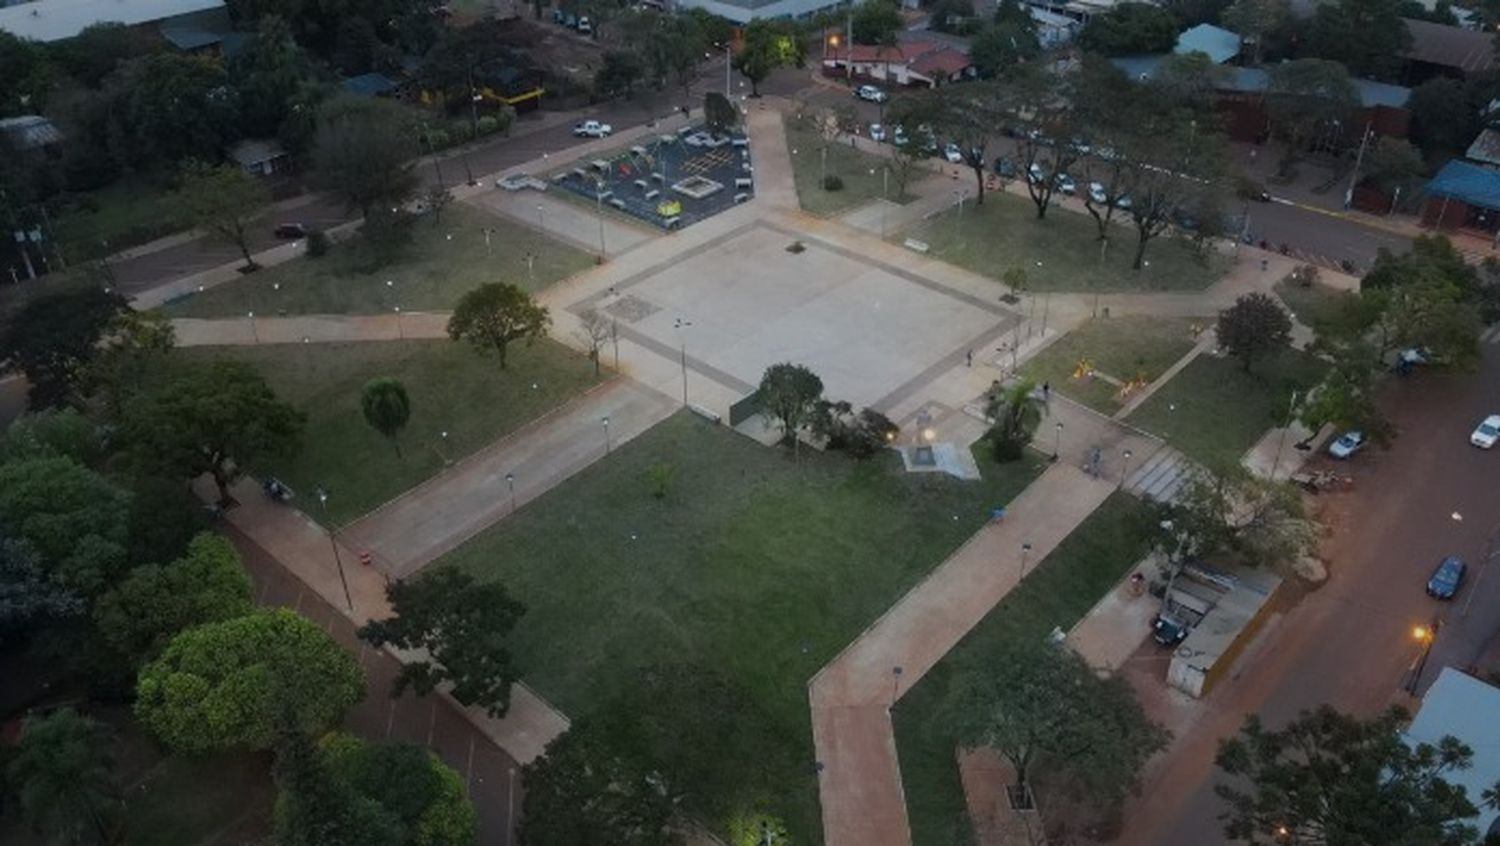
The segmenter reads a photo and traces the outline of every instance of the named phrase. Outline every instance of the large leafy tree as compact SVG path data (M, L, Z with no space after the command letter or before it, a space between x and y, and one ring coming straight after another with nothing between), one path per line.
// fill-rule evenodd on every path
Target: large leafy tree
M606 843L612 846L672 846L682 840L670 827L675 809L666 789L654 773L613 749L608 736L589 716L577 719L566 733L549 742L543 755L525 766L522 777L526 787L516 836L520 846L592 846Z
M464 294L456 305L447 325L448 335L455 340L466 340L482 352L494 351L502 369L506 369L508 348L513 342L522 341L528 344L545 337L551 321L548 311L518 286L507 283L486 283Z
M0 436L0 463L38 458L64 457L84 466L95 466L104 456L104 446L99 428L74 408L61 408L26 414L16 419Z
M126 406L123 429L126 440L143 463L180 478L190 479L206 473L211 474L219 491L221 502L229 502L229 487L250 465L268 458L294 453L299 445L305 417L301 412L277 399L261 375L244 362L220 361L185 366L173 372L159 388L135 398Z
M88 596L96 595L113 583L127 565L125 549L128 531L129 495L99 475L64 457L49 457L0 464L0 522L13 537L26 541L54 580L69 591Z
M477 818L461 776L427 749L409 744L372 745L348 735L337 734L324 741L320 750L330 776L347 784L357 796L376 802L403 832L402 842L430 846L472 846L476 838Z
M970 54L977 73L983 79L994 79L1023 62L1035 59L1042 51L1033 28L1008 22L996 22L985 25L971 39Z
M1123 175L1123 188L1132 201L1126 213L1136 229L1136 247L1131 267L1137 270L1144 269L1148 244L1165 232L1184 214L1200 217L1200 227L1217 224L1217 191L1226 168L1227 147L1224 137L1207 126L1200 126L1195 112L1186 108L1169 108L1145 110L1122 146L1127 160Z
M1440 76L1427 80L1413 89L1406 107L1411 116L1411 134L1428 156L1440 161L1440 156L1459 156L1465 151L1481 127L1480 113L1468 87L1462 81Z
M135 713L142 723L169 747L180 752L199 753L235 747L257 749L270 748L283 731L312 736L334 725L364 694L363 675L352 657L319 626L289 610L276 608L199 626L177 634L158 658L144 667L138 677Z
M110 738L104 726L65 707L45 716L31 716L24 722L18 747L6 770L9 782L15 787L22 815L35 830L49 836L49 842L66 844L119 843L123 835L122 798L107 751Z
M1172 523L1171 535L1178 543L1178 558L1224 555L1232 556L1248 566L1272 567L1295 561L1314 550L1317 536L1314 525L1307 519L1299 492L1287 483L1256 477L1238 465L1218 468L1218 472L1198 472L1191 478L1179 500L1166 507L1161 515Z
M46 105L46 96L53 83L55 74L43 46L36 42L17 37L8 32L0 31L0 116L36 112Z
M1216 792L1225 800L1224 835L1235 842L1269 845L1283 843L1359 846L1461 846L1475 841L1477 833L1468 821L1478 812L1462 786L1445 781L1446 775L1469 766L1474 752L1454 737L1444 737L1439 744L1408 744L1400 734L1410 715L1395 707L1370 720L1361 720L1324 705L1312 711L1305 711L1281 730L1268 730L1257 716L1249 716L1239 736L1221 742L1216 763L1234 781L1217 785Z
M391 441L398 457L402 454L397 436L410 420L411 408L409 396L404 385L394 378L375 378L366 383L361 392L361 408L366 422Z
M1259 65L1264 56L1267 38L1286 24L1291 16L1290 3L1286 0L1236 0L1222 12L1222 23L1224 27L1240 35L1244 46L1249 52L1252 64Z
M997 460L1008 461L1019 459L1025 446L1029 443L1042 418L1042 402L1037 396L1037 387L1034 381L1023 380L1007 388L992 390L987 397L986 415L992 423L987 437L991 439Z
M1240 296L1234 304L1220 313L1217 325L1218 343L1231 354L1241 359L1245 372L1249 372L1254 360L1282 351L1290 341L1291 318L1275 299L1263 293L1254 292Z
M1402 18L1400 0L1338 0L1316 6L1303 50L1306 55L1340 63L1356 76L1393 78L1404 64L1403 54L1411 41L1410 33Z
M431 660L404 661L392 694L398 696L409 687L421 694L431 693L440 683L451 683L453 697L463 704L481 707L496 718L508 712L511 687L517 676L507 644L509 634L526 609L497 582L478 583L467 572L451 567L432 571L410 580L400 580L387 587L387 595L396 616L384 620L372 621L359 630L359 637L377 647L389 645L402 650L424 650Z
M646 69L637 53L626 50L610 50L605 53L601 65L594 75L594 88L597 93L607 97L622 95L629 96L633 94L635 86L644 76Z
M200 229L238 249L245 260L245 270L257 268L249 248L248 228L259 215L270 198L269 190L264 183L233 163L214 166L198 160L189 160L182 166L178 199L187 217Z
M801 66L805 57L805 48L798 33L786 23L758 17L745 27L741 48L733 55L733 67L748 79L752 86L751 97L759 97L758 85L768 77L774 69L784 66Z
M24 373L30 385L29 401L33 410L61 405L72 396L85 366L97 355L99 342L109 325L126 304L118 295L94 288L83 288L45 295L32 300L13 315L0 337L0 360L10 369Z
M1376 356L1372 346L1359 337L1348 338L1336 335L1318 338L1317 347L1331 363L1328 373L1320 384L1311 390L1297 412L1298 419L1312 431L1318 431L1325 425L1361 431L1378 443L1387 444L1395 433L1393 425L1381 412L1375 401Z
M824 387L821 379L807 367L788 363L781 363L769 366L764 373L756 394L756 401L761 411L771 416L780 425L784 439L798 444L798 432L804 424L810 421L822 396Z
M275 817L275 842L281 846L400 846L415 841L407 840L399 819L375 799L361 794L335 772L328 758L309 737L294 731L283 731L277 741L274 773L279 791Z
M114 21L90 25L73 37L49 45L49 53L58 67L80 84L89 88L98 88L102 81L121 64L150 52L154 49L152 34Z
M287 116L295 94L311 71L309 63L297 43L287 22L275 15L266 15L259 20L255 37L231 65L231 76L239 94L242 111L242 124L247 134L255 137L275 134Z
M1168 734L1146 717L1127 683L1119 678L1101 679L1077 656L1064 648L1028 644L986 661L982 667L969 668L955 685L943 711L963 746L995 748L1014 768L1018 785L1031 785L1033 776L1045 775L1077 787L1103 807L1115 806L1134 786L1147 758L1165 746Z
M1415 238L1410 251L1398 255L1383 250L1362 282L1359 302L1362 319L1380 357L1399 347L1422 346L1437 360L1465 367L1478 359L1479 313L1488 306L1487 297L1493 297L1493 287L1482 284L1478 272L1447 239L1440 236Z
M865 0L854 9L852 16L852 33L855 44L894 46L896 40L896 33L905 26L899 8L892 0Z
M1176 42L1180 27L1175 15L1165 8L1142 2L1122 2L1103 14L1094 16L1079 36L1080 45L1089 50L1111 57L1118 56L1165 53L1170 52Z
M1337 127L1345 125L1360 103L1358 93L1345 67L1336 61L1308 58L1278 64L1270 69L1266 97L1266 111L1273 130L1286 141L1286 154L1284 163L1300 153L1321 133L1340 131Z
M319 113L318 125L313 144L313 168L323 185L343 199L348 209L358 211L367 219L373 210L398 207L409 199L419 184L411 162L417 155L415 136L398 106L384 99L340 97L325 103Z
M237 618L249 613L253 608L251 583L232 544L221 536L205 533L193 539L185 556L165 565L147 565L136 568L120 584L100 597L94 608L95 623L106 643L117 653L137 665L156 655L179 632L201 624Z
M122 66L120 83L125 90L126 116L137 160L175 162L189 157L215 161L222 153L223 146L238 136L239 105L237 93L229 83L228 76L218 59L163 51L151 54Z
M28 544L21 540L0 535L0 645L5 645L10 638L17 635L25 636L39 630L45 623L77 617L86 610L86 604L78 595L52 577Z
M93 359L83 373L82 388L86 393L101 400L107 415L118 420L127 399L141 392L159 376L168 365L168 355L175 345L175 334L169 318L157 310L145 311L125 310L116 313L104 329Z

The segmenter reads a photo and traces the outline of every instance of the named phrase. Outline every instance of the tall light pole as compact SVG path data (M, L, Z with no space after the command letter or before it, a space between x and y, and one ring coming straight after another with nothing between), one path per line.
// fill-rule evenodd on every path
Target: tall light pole
M1061 420L1055 424L1055 436L1054 451L1051 457L1051 461L1055 462L1059 459L1060 453L1060 439L1064 428L1064 424Z
M1018 578L1018 582L1024 577L1026 570L1026 566L1030 552L1032 551L1032 544L1029 542L1023 542L1020 549L1020 568Z
M252 332L252 336L255 344L258 345L260 342L258 334L258 328L255 319L255 315L254 311L249 311L247 314L247 318Z
M1128 476L1129 464L1133 454L1131 450L1127 448L1123 452L1123 456L1124 460L1119 484L1117 488L1122 487Z
M603 430L607 456L611 453L611 444L609 428L610 420L609 416L605 415L601 419Z
M1299 390L1294 389L1289 402L1287 416L1278 441L1278 446L1274 457L1270 475L1271 481L1275 480L1281 458L1285 440L1288 434L1299 395Z
M401 318L401 308L398 304L394 309L395 318L398 330L398 338L404 341L404 329Z
M327 492L321 488L317 488L316 494L319 500L325 520L326 529L334 555L337 569L345 596L348 609L352 613L354 609L350 592L342 563L341 555L332 525L328 519L326 506L328 498Z
M598 219L600 249L598 261L602 264L605 259L606 255L604 221L602 209L602 205L604 188L604 183L602 178L596 182L596 203Z
M726 99L730 99L731 93L732 48L732 40L726 40L724 45L725 51L725 82L724 95Z
M688 377L685 347L685 337L679 333L680 345L680 361L682 377L683 391L683 404L685 408L688 404ZM691 321L678 318L674 322L674 329L681 330L692 325Z
M515 482L515 477L513 472L507 472L505 476L508 485L510 498L510 512L514 513L516 509L516 498L514 482Z

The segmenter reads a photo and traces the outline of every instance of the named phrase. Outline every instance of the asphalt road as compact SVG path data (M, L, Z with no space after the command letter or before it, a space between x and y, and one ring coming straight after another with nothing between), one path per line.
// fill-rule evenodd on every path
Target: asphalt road
M1327 583L1286 610L1244 654L1230 677L1209 695L1165 758L1146 775L1142 796L1127 807L1125 833L1118 842L1130 846L1194 846L1222 841L1217 817L1222 805L1211 789L1218 776L1211 763L1219 739L1235 733L1246 714L1259 713L1270 726L1279 726L1302 710L1325 702L1349 712L1368 716L1395 702L1409 702L1401 691L1421 651L1413 627L1442 623L1417 689L1425 690L1443 666L1465 667L1473 663L1500 629L1500 574L1475 569L1489 552L1489 540L1500 528L1500 513L1494 506L1494 480L1500 472L1500 451L1483 452L1468 445L1468 434L1483 416L1500 411L1500 346L1485 344L1481 368L1469 374L1418 373L1389 385L1382 402L1402 432L1388 452L1370 449L1337 468L1354 476L1353 491L1322 495L1315 501L1330 529L1323 552L1331 573ZM1457 554L1471 563L1470 576L1453 602L1441 602L1425 596L1424 584L1442 556ZM1160 678L1164 664L1151 671Z
M611 124L617 131L651 122L686 104L701 106L704 92L724 88L724 61L718 58L706 63L687 100L680 87L640 92L633 99L609 101L571 115L565 120L548 126L534 114L521 117L509 135L465 150L446 151L435 168L429 158L417 167L424 186L436 185L440 174L444 184L451 185L522 164L578 144L571 131L573 122L591 117ZM200 239L111 264L119 291L128 296L172 279L213 268L239 259L238 249L210 239ZM252 228L249 241L253 252L279 243L272 230L280 223L297 222L322 230L350 219L341 202L325 195L313 195L305 205L269 215ZM776 71L760 87L763 94L792 95L811 84L806 71L787 68ZM737 73L731 79L735 96L750 91Z

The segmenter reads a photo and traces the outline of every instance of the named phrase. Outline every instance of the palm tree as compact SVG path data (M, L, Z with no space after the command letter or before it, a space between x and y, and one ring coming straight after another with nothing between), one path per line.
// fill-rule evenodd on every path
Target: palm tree
M368 424L391 440L397 455L401 459L401 452L397 436L409 420L411 410L409 397L402 383L394 378L377 378L371 380L364 386L361 398L362 411Z
M1025 446L1031 439L1042 418L1042 402L1036 395L1036 386L1033 380L1022 380L1008 388L1003 389L997 388L989 394L986 415L992 423L989 435L994 447L996 459L1003 462L1019 459Z
M20 807L27 822L39 831L50 836L52 842L73 844L90 843L109 844L121 842L123 833L117 813L120 801L107 751L109 736L103 726L71 709L61 709L43 717L29 717L25 722L18 750L7 771L10 782L17 787Z

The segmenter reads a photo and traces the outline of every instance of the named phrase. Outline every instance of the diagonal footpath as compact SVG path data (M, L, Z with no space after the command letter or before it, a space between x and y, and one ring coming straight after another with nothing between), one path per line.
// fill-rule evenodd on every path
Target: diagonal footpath
M1114 480L1098 479L1061 462L1048 469L1009 506L1004 521L985 526L814 676L809 686L825 840L828 846L910 846L910 833L889 710L899 693L915 684L1021 581L1023 564L1038 564L1118 487ZM1022 544L1031 546L1023 559Z

